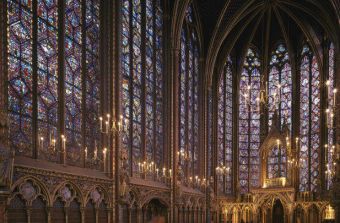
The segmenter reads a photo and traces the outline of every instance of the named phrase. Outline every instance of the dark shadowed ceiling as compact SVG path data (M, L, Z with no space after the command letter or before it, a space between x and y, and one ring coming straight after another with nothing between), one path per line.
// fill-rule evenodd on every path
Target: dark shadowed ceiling
M318 55L321 61L320 48L325 38L338 44L339 32L339 13L340 5L339 0L197 0L196 2L202 26L204 52L207 58L206 71L209 74L213 74L217 64L224 60L228 54L235 53L241 58L250 44L256 47L265 60L269 53L276 43L283 42L287 45L289 51L297 50L300 46L302 41L307 41Z

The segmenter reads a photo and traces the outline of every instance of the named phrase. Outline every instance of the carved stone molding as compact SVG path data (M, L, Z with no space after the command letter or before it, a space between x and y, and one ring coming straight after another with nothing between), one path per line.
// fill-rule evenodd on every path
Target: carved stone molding
M26 167L15 167L14 175L14 183L11 189L12 191L11 196L8 200L8 202L16 195L21 196L26 201L28 206L37 196L42 196L47 201L47 205L49 206L53 205L54 201L59 198L64 202L66 207L75 199L80 203L81 207L85 207L87 203L91 200L97 208L103 201L107 206L107 208L112 208L112 198L113 188L111 180L106 180L73 175L49 171Z

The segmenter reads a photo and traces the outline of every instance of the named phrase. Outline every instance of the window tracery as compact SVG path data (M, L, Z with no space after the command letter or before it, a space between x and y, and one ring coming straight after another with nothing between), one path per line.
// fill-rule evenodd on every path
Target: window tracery
M217 162L219 167L225 168L225 173L218 177L218 182L221 187L222 185L222 192L227 194L231 194L232 190L232 161L233 149L232 145L233 135L233 123L232 119L233 107L233 89L232 62L229 56L228 59L223 69L222 76L219 83L218 96L218 103L217 140L218 151L217 155L218 159Z
M163 58L163 33L162 6L160 0L150 0L140 1L122 0L122 46L121 56L123 81L122 94L122 101L124 121L124 130L122 134L122 141L124 146L129 152L129 162L131 173L136 173L140 170L138 163L143 163L144 161L153 162L161 169L163 162Z
M259 166L260 162L259 156L260 138L260 113L256 99L260 92L260 85L261 79L260 68L261 64L257 52L252 49L248 49L248 51L244 63L240 81L239 100L239 118L238 122L239 128L238 134L239 134L238 144L239 152L239 171L240 193L248 193L251 187L255 187L259 186L260 168Z

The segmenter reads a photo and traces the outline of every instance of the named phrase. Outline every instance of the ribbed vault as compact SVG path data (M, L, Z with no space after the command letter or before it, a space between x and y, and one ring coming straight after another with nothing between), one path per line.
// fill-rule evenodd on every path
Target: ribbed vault
M230 0L225 2L223 7L218 10L220 13L218 19L206 18L210 19L210 23L214 23L214 28L208 39L205 70L208 85L218 79L219 72L225 62L227 55L233 53L241 61L249 46L252 45L257 48L261 56L262 64L268 64L270 53L278 42L284 42L287 46L290 57L297 54L296 50L300 47L303 42L307 41L314 52L321 68L323 65L321 47L325 38L334 43L337 50L338 49L339 23L339 5L336 1L302 0L298 1L292 0Z

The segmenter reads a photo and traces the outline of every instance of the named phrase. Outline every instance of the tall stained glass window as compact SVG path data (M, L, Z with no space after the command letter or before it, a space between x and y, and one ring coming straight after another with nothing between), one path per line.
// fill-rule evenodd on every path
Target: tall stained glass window
M329 71L328 76L328 81L326 82L326 86L327 92L326 92L328 100L327 103L328 106L326 112L327 129L328 133L327 138L328 136L327 148L325 148L327 153L326 158L326 171L327 169L326 175L327 189L330 189L332 182L332 178L331 171L334 171L335 167L333 162L333 158L335 151L335 131L334 127L335 123L334 124L335 118L335 94L337 93L337 89L335 87L335 64L334 45L331 43L329 48L328 59L329 66L328 71Z
M81 28L82 22L81 4L80 0L67 0L65 8L65 84L65 127L66 131L68 162L77 162L80 158L82 142L81 130L82 126L82 114L81 110L82 104L81 65L81 59L82 53L81 49L82 41L82 32Z
M178 97L179 103L179 148L181 155L179 158L182 170L186 179L193 177L199 174L198 161L198 65L199 57L198 40L196 31L194 28L192 7L190 6L187 11L186 20L183 26L181 36L181 42L179 74L179 93Z
M57 0L53 1L39 0L38 3L38 44L37 48L38 58L38 99L38 132L39 136L47 140L50 145L57 136L57 120L58 98L57 85L58 87L58 66L57 62L58 56L58 46L57 42L58 36L57 30L58 24L57 10L58 4ZM45 154L44 149L41 154Z
M83 90L85 99L85 112L82 113L85 115L85 137L84 144L85 142L85 147L88 151L88 156L91 156L91 152L94 153L94 151L101 147L100 138L100 127L98 124L100 101L100 84L99 61L99 39L100 27L99 14L100 0L87 0L85 5L86 9L85 16L85 32L86 50L85 57L86 55L85 80L85 86L86 90Z
M290 68L288 53L286 48L283 44L279 44L276 49L272 53L270 64L270 69L268 86L269 106L269 126L271 126L273 117L275 110L278 112L278 117L280 122L282 128L285 121L288 126L290 130L291 124L291 105L292 93L292 89L291 66Z
M98 124L99 90L100 81L98 57L99 45L99 0L84 1L80 0L66 0L64 9L65 19L64 33L65 59L64 67L58 67L58 59L59 55L58 40L62 34L58 20L58 0L37 0L37 4L33 5L32 1L7 0L9 36L8 40L9 64L8 88L9 98L9 113L11 117L10 138L11 146L15 149L17 154L32 156L32 149L38 150L39 157L54 161L59 161L57 142L57 125L65 125L67 164L72 165L81 165L81 155L86 147L94 148L97 140L99 146ZM58 74L60 69L65 70L64 83L65 102L59 103L62 97L58 96L60 86ZM65 121L58 120L58 111L65 110ZM33 148L32 139L38 139L37 148ZM32 113L33 108L37 108L37 115L35 119ZM39 60L37 64L31 63L34 56ZM33 26L33 18L37 18L37 27ZM60 104L65 104L65 108L59 109ZM33 126L37 126L37 131L33 131ZM38 38L32 38L35 33ZM83 138L86 138L84 146ZM37 102L33 103L35 97ZM33 11L33 6L37 7ZM83 68L82 64L86 64Z
M260 166L259 150L260 144L260 114L256 99L259 95L260 91L260 87L261 77L259 69L260 69L260 62L256 51L249 49L245 59L240 81L239 104L239 118L238 122L239 128L239 139L238 143L239 151L239 171L240 193L247 193L251 187L255 187L259 186Z
M16 153L28 156L32 156L32 81L33 77L32 72L32 30L31 26L32 20L32 5L30 1L21 1L7 0L8 16L8 50L9 54L8 61L8 91L9 103L8 103L10 126L10 146L16 150Z
M163 26L162 13L162 9L160 0L145 0L145 5L140 1L122 0L122 72L123 78L122 97L123 113L125 121L125 129L122 135L122 141L129 154L129 160L131 173L138 171L138 163L146 161L155 163L159 168L163 163L163 141L162 137L163 129L163 118L162 114L163 108L163 71L163 47L162 32Z
M224 193L231 194L232 190L232 143L233 121L232 122L233 105L232 101L233 95L233 90L232 85L233 81L232 74L232 63L229 56L228 60L224 67L222 75L219 83L218 96L218 105L217 138L217 149L218 151L217 156L218 166L224 168L227 174L219 177L219 181L218 185L223 187L219 189Z
M320 147L320 95L320 77L318 65L315 57L309 47L305 45L301 53L302 58L300 68L300 131L300 161L301 159L300 168L300 191L317 191L317 188L319 176L319 155L318 151Z
M211 90L209 90L208 97L208 103L207 120L208 124L207 122L208 129L207 133L208 139L207 138L208 146L208 154L207 169L207 174L213 176L214 172L213 174L214 168L212 167L213 161L213 147L212 140L213 132L212 134L213 128L213 119L212 121L213 113L213 105L212 94Z

